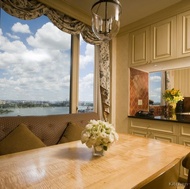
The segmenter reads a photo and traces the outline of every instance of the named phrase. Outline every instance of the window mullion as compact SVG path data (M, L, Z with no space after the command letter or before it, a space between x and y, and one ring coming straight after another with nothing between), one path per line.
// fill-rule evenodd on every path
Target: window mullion
M72 43L71 63L71 81L70 100L70 113L76 113L78 110L78 97L79 79L79 52L80 44L79 35L72 35L72 40L71 45Z

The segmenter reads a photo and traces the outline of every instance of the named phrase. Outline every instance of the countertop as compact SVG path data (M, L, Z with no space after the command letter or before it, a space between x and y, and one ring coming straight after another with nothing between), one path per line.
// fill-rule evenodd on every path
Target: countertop
M130 115L127 117L134 118L143 119L150 120L163 121L176 122L190 124L190 113L188 112L184 113L178 113L174 114L171 116L166 116L162 115L158 116L152 116L154 115L150 116L151 115L143 116L130 116Z

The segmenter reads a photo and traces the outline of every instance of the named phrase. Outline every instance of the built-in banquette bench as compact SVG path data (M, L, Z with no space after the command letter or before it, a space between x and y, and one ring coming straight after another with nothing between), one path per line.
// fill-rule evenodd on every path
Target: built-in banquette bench
M0 117L0 155L18 152L26 150L58 144L72 141L80 139L81 133L87 123L92 119L98 119L98 114L93 112L85 113L68 114L60 115L38 116L28 116L6 117Z

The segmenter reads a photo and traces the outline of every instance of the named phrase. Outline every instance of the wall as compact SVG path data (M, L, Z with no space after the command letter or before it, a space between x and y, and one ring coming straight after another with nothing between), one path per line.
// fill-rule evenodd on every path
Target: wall
M117 132L120 132L127 133L128 117L128 111L129 103L128 105L130 93L129 84L129 77L128 58L128 35L123 35L125 36L117 37L117 42L115 50L115 52L117 55L116 61L111 63L116 65L116 76L114 79L112 76L112 80L115 80L116 78L116 95L111 98L116 98L116 105L114 113L115 113L115 124Z
M148 111L149 100L148 93L148 73L144 72L131 68L130 69L130 115L135 115L136 112L140 110L143 110ZM138 105L138 100L142 100L142 105Z

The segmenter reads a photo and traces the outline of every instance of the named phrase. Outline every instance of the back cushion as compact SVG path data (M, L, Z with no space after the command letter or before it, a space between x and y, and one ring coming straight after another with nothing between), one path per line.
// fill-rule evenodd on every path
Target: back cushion
M67 127L63 133L63 134L59 142L57 143L61 144L59 143L64 143L73 141L80 140L81 138L81 134L84 129L85 128L81 126L71 122L69 122Z
M93 112L89 112L91 113L85 113L67 114L59 115L39 116L27 116L7 117L0 117L0 141L4 138L15 128L21 123L22 123L26 124L31 131L38 137L48 146L57 144L67 126L68 122L73 122L83 127L92 119L98 119L98 114Z
M32 149L43 147L47 146L37 137L28 129L27 125L21 123L19 126L18 126L1 141L0 142L0 155L3 155L12 153L19 152Z
M20 116L16 117L6 117L0 118L0 140L2 140L6 136L15 128L21 123L22 123L26 124L31 131L44 142L47 146L56 144L61 136L67 125L67 120L64 119L64 116L58 115L54 115L56 116L28 116L24 117Z

